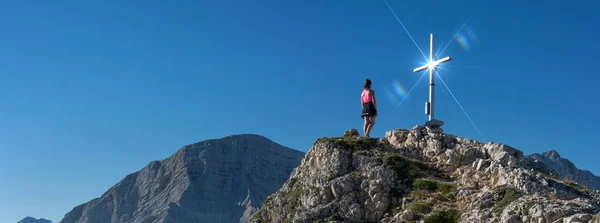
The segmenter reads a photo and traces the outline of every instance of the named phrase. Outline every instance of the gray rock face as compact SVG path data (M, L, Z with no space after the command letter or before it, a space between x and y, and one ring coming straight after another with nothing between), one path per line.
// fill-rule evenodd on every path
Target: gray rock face
M30 217L25 217L25 218L18 222L16 223L52 223L51 221L43 218L37 219Z
M317 140L279 191L269 197L249 222L291 222L296 223L321 222L521 222L600 222L600 191L590 190L579 185L557 179L543 164L524 157L521 151L500 143L483 143L446 134L440 130L417 126L411 130L396 130L387 132L383 140L367 139L347 134L343 137L324 138Z
M595 175L589 171L585 170L581 170L576 167L572 162L567 159L561 157L557 151L553 150L550 150L541 154L535 153L529 156L532 159L537 160L545 164L551 169L557 172L561 178L565 180L569 180L596 190L600 190L600 177Z
M284 181L288 179L293 169L299 165L303 153L277 144L262 136L246 134L204 141L184 147L170 157L161 161L153 161L141 170L127 176L100 197L78 206L64 216L61 223L118 223L217 222L244 222L259 209L265 199L280 188Z

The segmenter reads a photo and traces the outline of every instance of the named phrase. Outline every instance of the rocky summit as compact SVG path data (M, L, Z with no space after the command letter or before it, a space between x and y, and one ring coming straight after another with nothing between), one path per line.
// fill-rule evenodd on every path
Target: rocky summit
M170 157L160 161L151 162L141 170L127 176L111 188L100 197L78 206L64 216L61 223L173 223L188 222L192 223L227 222L245 222L260 206L266 198L280 188L289 177L293 169L298 166L304 153L279 145L262 136L245 134L204 141L183 147Z
M484 143L443 133L441 129L418 126L410 130L401 129L387 132L383 139L361 138L356 130L346 132L344 136L318 139L289 178L277 192L267 198L258 212L251 218L249 222L282 222L297 223L320 222L481 222L526 222L545 223L600 222L600 192L585 187L574 182L561 180L557 173L541 162L526 158L521 151L504 144L492 142Z
M545 163L549 168L553 170L559 175L561 179L565 179L576 182L592 189L600 190L600 178L587 170L581 170L576 167L572 162L567 159L561 157L559 153L555 150L550 150L541 154L535 153L527 157Z

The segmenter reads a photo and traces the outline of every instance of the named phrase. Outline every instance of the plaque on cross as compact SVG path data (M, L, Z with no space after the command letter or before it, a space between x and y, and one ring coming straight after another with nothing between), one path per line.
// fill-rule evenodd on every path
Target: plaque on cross
M439 60L435 57L434 50L434 34L430 34L430 55L429 60L427 64L420 67L414 69L414 72L419 72L429 68L430 83L429 84L429 101L425 103L425 114L429 115L429 119L426 123L426 127L427 126L434 128L440 127L445 123L440 120L436 120L434 117L434 96L435 78L434 74L435 70L439 64L452 60L449 56Z

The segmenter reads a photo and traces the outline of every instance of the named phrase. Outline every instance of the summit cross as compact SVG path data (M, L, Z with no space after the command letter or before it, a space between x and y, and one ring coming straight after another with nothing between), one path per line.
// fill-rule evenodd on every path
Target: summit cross
M443 58L439 60L436 59L434 52L434 34L430 34L430 55L429 60L427 64L420 67L414 69L414 72L419 72L429 68L430 83L429 84L429 101L425 103L425 114L429 115L429 119L426 123L426 126L434 128L440 127L445 123L440 120L436 120L434 117L434 96L435 78L434 74L435 70L439 64L452 60L449 56Z

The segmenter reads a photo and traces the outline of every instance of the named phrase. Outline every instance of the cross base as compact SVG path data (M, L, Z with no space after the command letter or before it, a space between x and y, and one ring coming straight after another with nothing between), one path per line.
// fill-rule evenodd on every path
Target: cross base
M425 125L428 127L433 128L438 128L444 125L444 122L440 120L432 119L434 120L427 121Z

